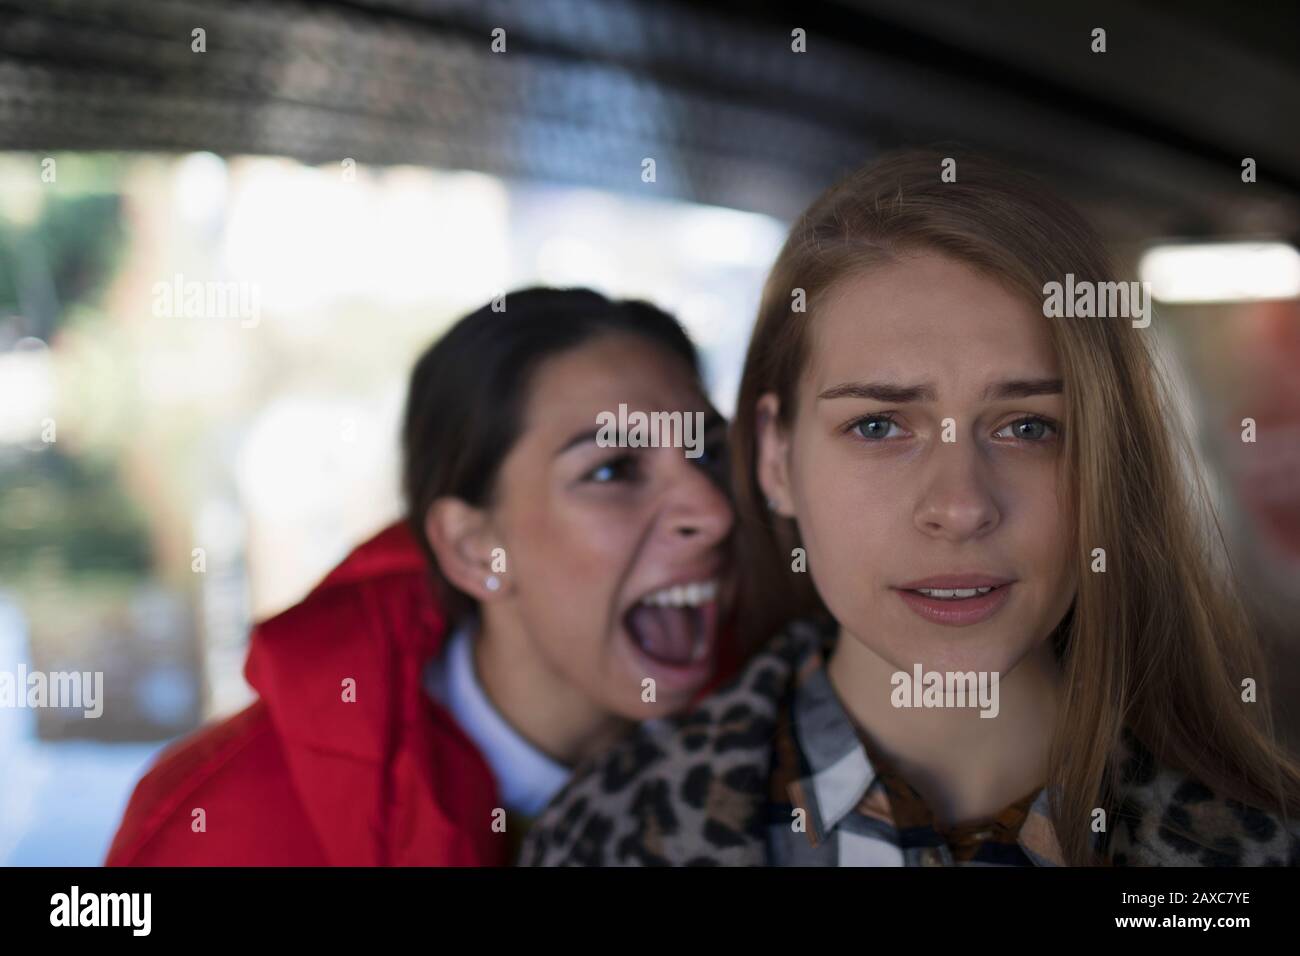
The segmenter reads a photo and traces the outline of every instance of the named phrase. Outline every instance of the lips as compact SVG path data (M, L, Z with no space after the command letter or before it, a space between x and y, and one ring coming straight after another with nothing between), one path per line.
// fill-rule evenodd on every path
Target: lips
M925 620L947 626L968 626L990 619L1005 603L1016 580L979 573L956 573L932 576L910 582L894 589L909 608Z
M985 587L998 587L1012 583L1014 579L979 573L953 573L927 577L896 586L900 590L935 589L965 589Z

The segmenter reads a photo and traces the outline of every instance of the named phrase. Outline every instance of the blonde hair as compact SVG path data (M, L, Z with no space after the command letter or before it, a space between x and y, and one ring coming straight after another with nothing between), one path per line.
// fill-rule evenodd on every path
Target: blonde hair
M1088 825L1093 808L1114 805L1118 785L1117 743L1127 727L1163 766L1185 771L1220 794L1286 817L1300 807L1300 767L1277 743L1267 703L1243 704L1240 683L1248 676L1264 684L1260 647L1231 581L1215 572L1215 550L1224 544L1202 484L1186 481L1177 452L1192 456L1157 363L1151 333L1119 318L1046 318L1061 365L1066 403L1061 498L1074 510L1070 548L1077 563L1078 593L1053 637L1065 680L1049 771L1052 821L1067 862L1095 863ZM806 574L790 574L787 557L798 542L794 523L771 516L756 478L756 402L767 391L779 397L781 425L790 426L819 302L840 279L911 252L930 251L950 256L996 279L1042 311L1044 285L1073 273L1076 283L1115 281L1114 268L1100 238L1074 209L1035 180L984 158L957 157L957 182L941 182L938 153L914 151L891 156L852 174L822 194L793 226L766 283L745 363L733 428L732 457L742 578L741 627L750 640L766 638L795 616L827 615ZM1090 574L1090 552L1104 547L1108 574ZM795 310L801 290L806 310Z

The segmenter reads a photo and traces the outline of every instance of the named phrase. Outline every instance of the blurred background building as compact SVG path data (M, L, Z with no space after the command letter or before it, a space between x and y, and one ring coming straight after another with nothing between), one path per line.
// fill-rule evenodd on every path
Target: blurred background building
M1154 323L1205 475L1217 499L1235 565L1274 653L1284 732L1300 736L1300 279L1300 67L1296 10L1269 4L1230 8L1201 0L1067 3L859 0L821 3L618 0L6 0L0 3L0 667L104 672L105 716L87 721L77 711L0 709L0 864L97 864L136 778L164 742L249 701L241 673L249 624L294 603L352 546L399 515L396 429L412 360L457 316L526 283L577 284L651 300L677 313L702 349L716 403L729 414L761 284L791 218L837 175L895 146L947 144L994 153L1052 183L1099 225L1130 277L1160 276L1163 292ZM1191 243L1200 256L1143 266L1146 252ZM232 292L217 308L187 301L192 282ZM1241 442L1242 419L1257 421L1258 442Z

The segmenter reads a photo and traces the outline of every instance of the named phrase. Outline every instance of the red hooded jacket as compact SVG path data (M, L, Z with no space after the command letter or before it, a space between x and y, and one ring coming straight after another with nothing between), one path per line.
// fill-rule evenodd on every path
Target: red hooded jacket
M244 675L260 698L239 713L170 745L136 786L105 863L110 866L227 865L509 865L508 838L491 827L494 809L501 805L496 783L484 758L448 712L424 691L423 668L440 651L448 629L435 599L424 554L405 524L394 524L358 547L298 604L254 627ZM701 696L737 667L732 637L721 640L718 674ZM355 702L344 701L344 681L354 680Z
M425 558L406 526L397 523L358 547L300 603L253 628L244 675L260 698L239 713L169 746L136 786L105 865L503 865L509 862L505 835L492 831L492 811L499 803L495 781L483 757L447 712L422 690L422 666L439 651L448 629L432 594ZM344 681L355 680L355 702L344 702Z

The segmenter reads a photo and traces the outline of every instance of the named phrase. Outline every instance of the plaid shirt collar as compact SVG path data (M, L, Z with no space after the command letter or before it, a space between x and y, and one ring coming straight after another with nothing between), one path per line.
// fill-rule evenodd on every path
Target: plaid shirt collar
M821 843L857 806L879 778L854 726L829 681L821 641L810 642L795 669L795 694L793 702L797 743L809 772L791 786L792 799L808 809L808 829L815 841ZM1061 866L1064 861L1048 811L1049 790L1045 788L1038 793L1017 836L1017 842L1031 860L1038 866Z

